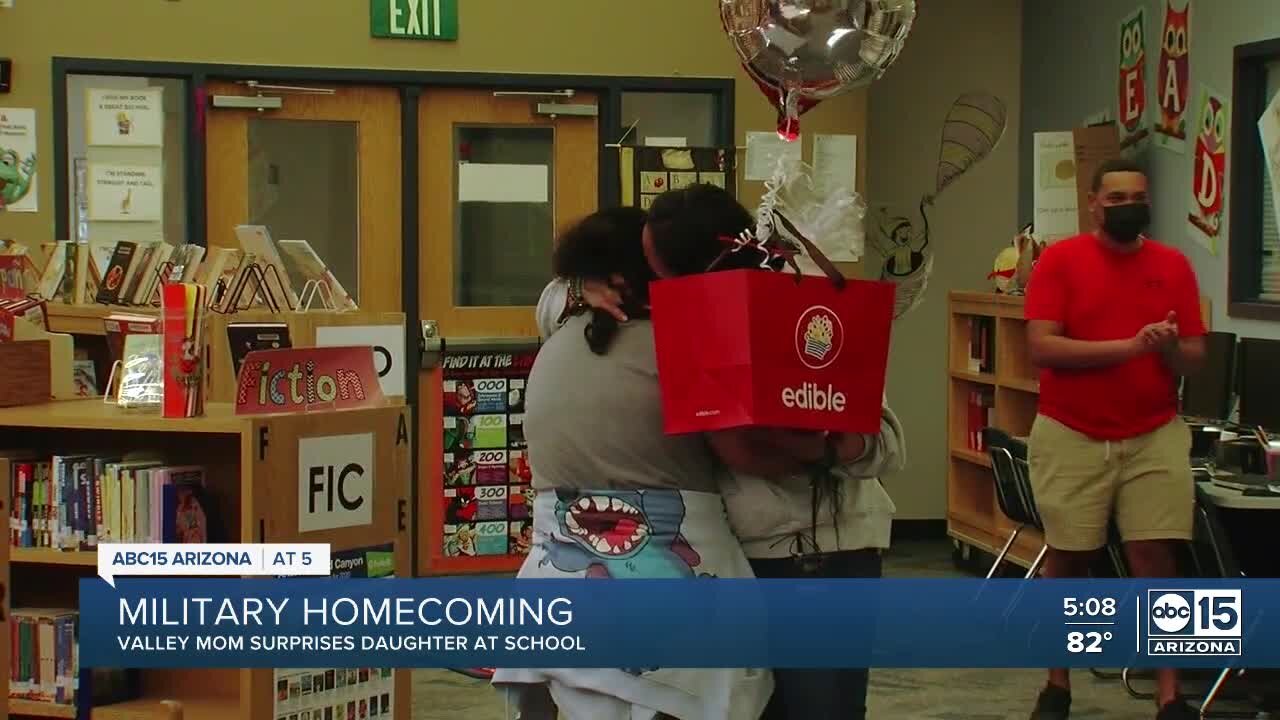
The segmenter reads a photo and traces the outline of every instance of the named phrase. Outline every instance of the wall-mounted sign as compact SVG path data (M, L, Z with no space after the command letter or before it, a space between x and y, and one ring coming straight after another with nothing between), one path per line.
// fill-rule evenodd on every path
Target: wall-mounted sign
M374 481L374 437L372 433L303 438L298 441L298 531L303 532L367 525L372 522Z
M380 38L409 39L435 41L452 41L458 38L458 0L370 0L371 36Z
M382 406L386 403L373 362L373 354L368 346L356 347L307 348L253 351L246 356L238 376L235 404L237 414L275 414L311 412Z
M93 221L148 222L163 220L163 194L162 171L158 166L90 165L88 183L88 216Z
M158 147L163 145L163 88L153 88L129 90L92 88L87 90L86 111L88 115L88 144L92 146L147 146Z

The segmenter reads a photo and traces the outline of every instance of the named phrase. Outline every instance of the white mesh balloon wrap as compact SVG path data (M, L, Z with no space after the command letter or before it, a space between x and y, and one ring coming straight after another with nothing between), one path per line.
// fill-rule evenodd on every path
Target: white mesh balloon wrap
M772 176L766 184L757 213L756 238L771 238L775 232L799 249L803 246L775 221L775 213L782 214L829 259L836 262L857 262L862 256L866 247L863 223L867 208L861 197L851 188L822 188L815 181L812 167L804 163L780 159ZM796 259L805 274L822 274L816 264L801 251Z

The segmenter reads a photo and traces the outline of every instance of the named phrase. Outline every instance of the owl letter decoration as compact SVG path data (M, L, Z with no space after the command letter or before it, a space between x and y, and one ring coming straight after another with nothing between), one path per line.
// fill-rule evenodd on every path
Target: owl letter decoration
M1139 8L1120 23L1120 51L1118 93L1118 118L1127 138L1122 141L1122 146L1130 145L1142 139L1146 134L1144 123L1146 109L1145 62L1145 9Z
M1223 213L1225 188L1224 181L1225 163L1227 152L1227 133L1230 128L1228 103L1224 98L1202 87L1198 118L1198 134L1195 147L1194 176L1192 180L1193 209L1188 219L1206 238L1213 239L1218 237Z
M1186 127L1185 116L1189 95L1189 62L1191 5L1188 0L1181 11L1175 9L1174 4L1177 0L1167 0L1163 30L1161 34L1161 53L1158 69L1157 88L1160 110L1160 119L1155 130L1160 134L1180 141L1186 139Z

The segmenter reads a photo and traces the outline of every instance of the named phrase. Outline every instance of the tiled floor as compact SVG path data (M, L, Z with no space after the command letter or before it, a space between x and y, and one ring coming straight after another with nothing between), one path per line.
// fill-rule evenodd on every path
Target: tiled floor
M1027 718L1036 695L1044 682L1044 672L1037 670L877 670L872 672L868 716L875 720L1023 720ZM482 683L446 671L415 671L412 720L505 720L515 714L506 712L502 695ZM1086 672L1075 673L1072 720L1148 720L1155 716L1151 702L1130 699L1118 682L1099 681ZM900 543L886 558L886 575L900 577L952 577L960 575L951 560L951 545L947 542Z

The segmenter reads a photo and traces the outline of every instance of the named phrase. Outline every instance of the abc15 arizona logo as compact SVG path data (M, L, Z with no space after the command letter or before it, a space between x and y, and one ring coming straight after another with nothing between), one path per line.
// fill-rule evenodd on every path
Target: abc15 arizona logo
M1243 617L1242 591L1230 589L1196 590L1153 590L1148 590L1147 636L1148 656L1241 656Z

